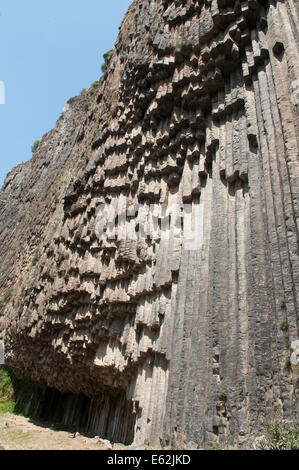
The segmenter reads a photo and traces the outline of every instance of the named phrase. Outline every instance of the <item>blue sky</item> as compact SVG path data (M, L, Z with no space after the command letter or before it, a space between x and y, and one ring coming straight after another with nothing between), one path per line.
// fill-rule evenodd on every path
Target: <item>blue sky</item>
M31 146L34 141L41 138L43 134L53 128L62 111L64 105L69 98L78 94L101 76L102 55L114 47L118 32L118 28L132 0L48 0L4 0L0 2L0 81L5 83L5 104L0 104L0 187L8 172L16 165L31 158Z

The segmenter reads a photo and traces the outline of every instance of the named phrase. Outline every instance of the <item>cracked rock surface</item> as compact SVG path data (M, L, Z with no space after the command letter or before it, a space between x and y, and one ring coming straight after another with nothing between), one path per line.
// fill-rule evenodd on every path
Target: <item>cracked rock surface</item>
M297 420L299 410L298 370L294 342L298 341L298 294L299 275L298 252L298 104L294 99L294 82L299 79L298 4L292 0L281 1L187 0L134 0L121 26L114 52L110 55L104 76L94 87L68 102L54 130L45 135L33 159L10 172L0 193L0 285L2 294L12 287L8 301L0 303L0 335L5 341L6 363L42 389L40 403L34 403L35 410L46 418L51 415L114 442L187 446L203 446L219 441L228 445L249 446L270 420ZM103 240L96 236L97 207L103 203L115 208L125 203L132 207L139 203L138 223L146 235L135 240L121 237ZM176 235L167 239L161 237L162 206L182 208L187 203L190 219L200 226L201 242L194 250L185 241L181 224L170 223L170 232ZM155 205L157 225L154 238L146 236L152 221L150 206ZM122 222L124 230L130 230L132 217L126 213ZM27 411L34 405L28 400Z

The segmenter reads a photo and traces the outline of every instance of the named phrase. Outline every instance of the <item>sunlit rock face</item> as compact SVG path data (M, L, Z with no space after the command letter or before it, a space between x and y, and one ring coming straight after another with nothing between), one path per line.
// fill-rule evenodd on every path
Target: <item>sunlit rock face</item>
M298 338L298 320L296 314L299 270L296 219L298 212L298 112L299 96L298 5L293 1L182 0L178 1L134 0L121 26L116 45L101 82L68 103L55 129L45 136L34 160L12 171L1 192L1 288L14 287L8 302L2 303L2 336L5 340L6 362L42 388L40 414L48 418L52 416L114 441L189 446L204 446L219 441L227 445L249 447L268 421L298 419L298 377L291 346Z

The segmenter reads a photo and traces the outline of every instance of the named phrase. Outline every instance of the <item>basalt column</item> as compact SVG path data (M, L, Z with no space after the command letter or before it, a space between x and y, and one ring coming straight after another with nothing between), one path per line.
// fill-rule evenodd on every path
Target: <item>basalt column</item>
M263 433L266 423L278 420L297 422L298 414L298 319L297 315L299 270L298 259L298 121L299 87L298 4L292 1L174 0L135 0L128 10L102 80L84 95L86 102L74 118L77 102L68 103L55 130L44 138L34 166L26 167L25 184L34 176L39 161L40 178L47 176L48 166L41 164L55 154L61 163L59 192L54 168L50 188L57 198L30 213L30 223L23 225L22 234L4 228L10 216L8 208L2 210L1 252L16 242L15 256L1 259L10 267L0 273L2 291L12 286L15 293L2 309L2 330L7 364L43 389L63 422L79 422L88 430L115 441L196 446L204 446L217 442L249 448L255 437ZM9 176L1 192L3 200L21 179L17 171ZM103 206L117 212L116 228L98 214ZM45 189L41 187L30 203L32 209L38 200L49 200ZM68 151L58 146L57 133L64 135ZM186 223L193 227L194 240L186 238ZM32 242L32 226L38 235ZM170 221L165 237L165 220ZM24 216L18 213L19 225Z

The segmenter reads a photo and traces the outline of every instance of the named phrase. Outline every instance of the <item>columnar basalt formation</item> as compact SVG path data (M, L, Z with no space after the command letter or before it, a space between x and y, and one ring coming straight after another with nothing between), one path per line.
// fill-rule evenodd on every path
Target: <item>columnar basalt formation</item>
M298 234L295 221L298 216L298 103L295 81L299 79L298 6L294 1L175 0L134 0L121 26L114 52L110 55L105 74L97 86L68 104L55 130L44 138L34 162L15 170L7 179L1 193L1 254L2 260L1 287L14 286L14 295L2 310L2 328L7 363L45 390L41 406L43 415L58 415L62 421L83 426L86 430L115 441L201 446L218 441L247 448L270 420L298 420L298 368L290 360L291 346L298 338ZM97 237L97 208L104 204L114 208L140 204L136 222L144 237ZM178 228L171 218L170 237L162 237L163 206L184 208L188 204L189 216L200 228L200 242L194 250L183 237L184 219ZM24 212L18 206L25 193L15 195L21 184L34 189ZM123 229L131 228L132 214L124 212ZM157 223L153 237L151 229L153 204ZM47 191L41 182L49 180ZM48 192L56 196L49 201Z

